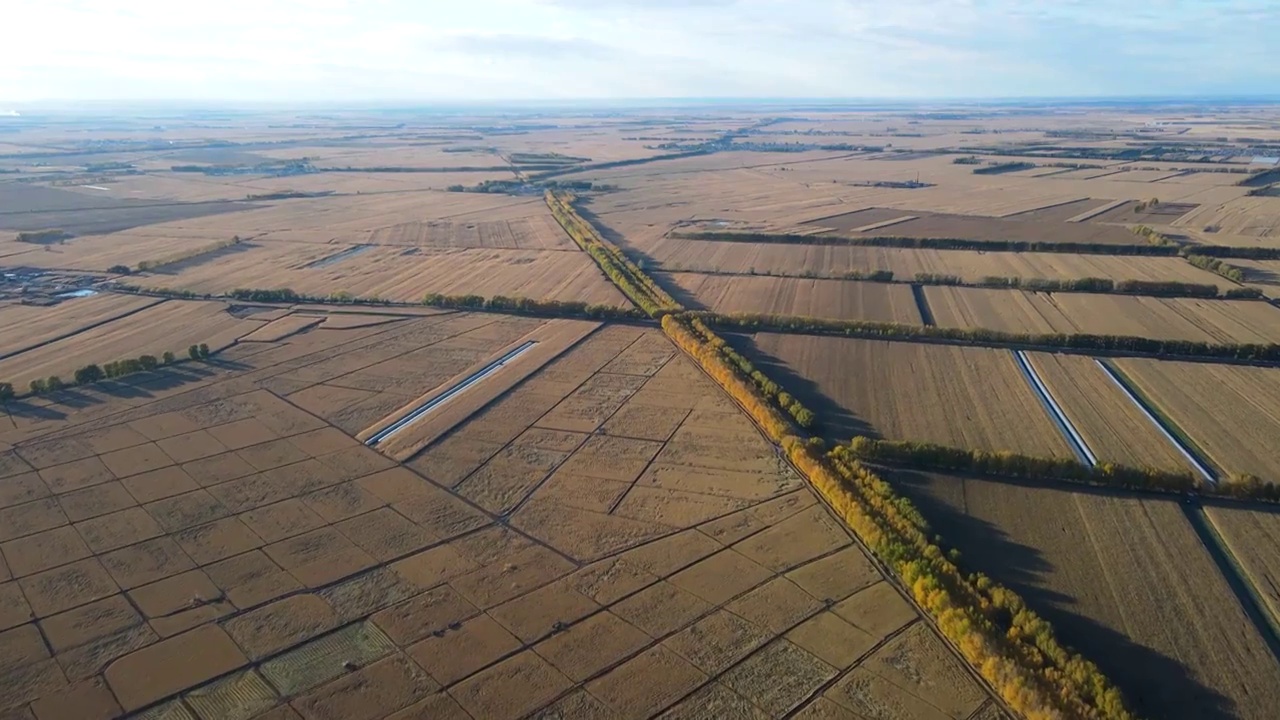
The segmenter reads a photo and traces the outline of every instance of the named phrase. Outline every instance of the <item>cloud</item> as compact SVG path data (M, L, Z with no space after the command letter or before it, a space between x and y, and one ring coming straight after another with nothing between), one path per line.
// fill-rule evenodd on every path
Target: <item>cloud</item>
M1154 2L1120 8L1111 0L893 0L472 0L464 3L370 0L193 0L179 12L160 0L108 3L44 0L20 4L5 18L23 30L0 44L0 102L53 98L202 98L295 100L706 97L727 96L894 97L1248 93L1275 92L1280 84L1273 39L1280 35L1280 9L1273 0L1222 0L1218 2ZM47 37L59 38L58 52L48 52Z

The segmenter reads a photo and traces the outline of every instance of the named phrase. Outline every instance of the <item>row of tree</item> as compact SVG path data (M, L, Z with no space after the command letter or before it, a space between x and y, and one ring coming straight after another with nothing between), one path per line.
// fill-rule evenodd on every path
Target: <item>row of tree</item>
M1242 268L1224 262L1219 259L1205 255L1189 254L1185 256L1186 260L1197 267L1217 274L1238 283L1245 281L1245 274Z
M671 315L661 318L665 333L703 367L751 416L772 439L782 445L788 457L867 546L890 568L953 644L1015 710L1027 717L1043 718L1066 717L1105 720L1133 720L1119 691L1093 664L1062 646L1050 625L1029 609L1017 594L983 576L965 574L954 564L953 555L933 542L926 522L912 504L850 457L834 454L824 456L819 438L802 439L803 432L769 400L754 380L719 351L710 328L694 329L693 318Z
M75 386L83 386L136 373L152 371L161 366L174 365L178 360L173 352L166 351L158 358L152 354L110 362L100 365L93 363L81 367L75 370L71 382L64 381L60 376L54 375L44 378L39 378L30 382L28 391L32 395L40 395L61 390ZM188 357L192 360L207 359L212 354L207 344L191 344L188 349ZM12 399L17 396L11 383L0 383L0 402Z
M695 318L689 321L689 327L702 337L702 341L717 351L743 376L750 379L759 391L780 409L790 415L799 426L807 430L812 429L816 418L814 414L797 399L755 367L753 363L735 350L732 346L709 329L699 320Z
M983 328L965 329L852 320L744 313L722 314L700 311L687 313L700 318L710 326L749 331L766 331L799 332L882 339L922 339L1029 349L1050 348L1103 351L1166 357L1186 357L1228 359L1245 362L1272 363L1280 362L1280 344L1216 344L1197 341L1146 338L1120 335L1013 333Z
M214 253L227 248L239 245L242 241L238 235L231 239L192 249L156 260L148 260L140 261L137 265L137 272L144 272L155 271L163 267L179 263L202 256Z
M871 462L897 464L928 469L982 474L1041 481L1046 480L1078 482L1134 489L1186 491L1200 486L1189 471L1171 471L1154 468L1140 468L1111 463L1101 463L1095 466L1081 463L1072 458L1036 457L1011 452L956 448L921 442L884 440L858 436L849 443L848 452L859 459Z
M841 447L822 457L812 445L792 440L785 446L793 463L809 474L818 489L876 556L899 576L918 604L935 619L937 626L1019 715L1029 718L1078 718L1116 720L1134 720L1119 689L1091 662L1062 645L1050 624L1029 608L1018 594L981 574L965 573L956 564L957 554L942 547L915 506Z
M573 197L570 193L548 190L545 194L545 200L555 219L580 248L587 252L607 276L628 298L652 317L682 309L678 303L630 260L625 255L617 246L603 238L592 225L578 215L572 206Z
M636 308L570 301L550 300L537 300L525 297L494 296L487 298L477 295L454 296L431 293L422 298L423 304L434 307L483 310L563 317L580 317L592 319L629 319L646 317L644 312Z

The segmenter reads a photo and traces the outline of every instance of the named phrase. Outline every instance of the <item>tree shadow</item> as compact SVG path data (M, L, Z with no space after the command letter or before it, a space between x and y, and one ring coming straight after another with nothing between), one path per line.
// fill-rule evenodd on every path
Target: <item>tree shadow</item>
M62 420L66 418L67 414L46 405L37 404L25 399L15 399L8 401L1 406L10 415L17 418L41 420Z
M1029 607L1049 622L1063 643L1098 665L1102 672L1119 686L1133 710L1143 717L1185 717L1200 720L1226 720L1238 717L1233 700L1198 681L1190 669L1179 661L1137 642L1081 612L1082 599L1065 587L1070 581L1047 559L1042 548L1021 543L1000 526L968 514L965 483L989 483L1046 492L1043 502L1047 505L1076 493L1129 497L1139 496L1107 489L1066 487L1059 485L899 469L878 468L882 476L918 507L945 545L960 550L960 567L967 572L981 572L1020 594ZM1053 515L1056 521L1066 522L1078 512L1073 506ZM1040 512L1055 513L1051 507Z
M760 349L753 334L720 332L721 336L735 349L747 357L766 375L798 399L820 419L821 426L811 429L832 443L844 443L854 436L859 435L878 439L882 437L878 430L870 423L822 392L814 382L796 372L784 361Z

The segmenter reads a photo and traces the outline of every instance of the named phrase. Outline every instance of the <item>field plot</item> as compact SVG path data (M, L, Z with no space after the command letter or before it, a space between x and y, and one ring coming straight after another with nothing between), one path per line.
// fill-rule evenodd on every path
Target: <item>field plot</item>
M370 236L369 241L375 244L451 248L472 248L579 251L552 217L540 215L506 221L462 223L431 221L417 221L380 228Z
M191 344L207 344L214 352L229 345L264 325L261 321L238 318L227 312L227 305L219 302L187 301L165 301L123 318L103 324L73 335L0 360L0 376L18 388L25 388L31 380L56 375L68 381L76 369L91 363L99 364L149 354L159 357L167 350L183 357Z
M898 279L910 279L919 273L956 275L972 283L989 276L1047 279L1075 279L1095 277L1117 280L1168 280L1215 285L1221 288L1236 287L1230 281L1195 267L1180 258L1160 257L1117 257L1050 253L989 252L733 242L729 241L696 241L664 237L641 251L663 270L747 274L753 269L761 273L839 277L851 271L892 270Z
M822 429L825 435L845 440L856 433L896 440L915 440L957 447L1015 451L1032 455L1072 457L1070 449L1021 374L1010 352L990 349L842 338L759 333L753 337L751 353L780 371L778 381L811 406L828 425Z
M906 285L839 280L748 276L703 275L692 273L654 273L655 280L672 290L672 295L687 306L727 313L756 313L864 320L919 325L922 321L910 287Z
M1102 199L1085 198L1051 205L1045 207L1023 211L1001 216L1002 218L1023 221L1031 221L1047 223L1057 223L1066 222L1083 214L1089 213L1111 204L1116 201Z
M1145 199L1121 205L1089 219L1093 223L1147 224L1170 225L1183 216L1197 209L1199 205L1191 203L1162 203L1151 206ZM1145 182L1166 177L1171 173L1153 171L1140 176L1134 171L1115 176L1118 179ZM1135 189L1135 193L1143 193L1143 189ZM1158 192L1156 188L1151 188L1150 193Z
M111 233L145 225L237 212L256 207L251 204L218 201L193 203L123 199L100 195L93 196L62 189L15 183L0 183L0 231L34 231L55 228L78 235Z
M200 294L222 294L241 287L273 288L286 286L301 294L326 296L343 291L357 297L370 297L407 302L418 302L428 293L522 297L625 306L625 298L613 287L586 253L545 250L498 250L476 249L428 250L386 246L349 246L312 243L255 241L253 249L233 254L216 263L204 263L169 274L150 275L138 282L147 286L190 290Z
M1114 384L1092 357L1044 353L1029 353L1028 357L1037 373L1100 462L1113 462L1138 467L1152 467L1167 470L1194 472L1194 468L1177 449Z
M9 328L0 338L0 358L63 336L76 333L88 327L113 320L158 303L158 299L112 294L101 294L67 300L50 307L16 304L0 304L0 327Z
M150 234L148 228L137 228L118 233L77 237L58 244L41 246L17 242L0 235L0 254L8 265L104 272L112 266L136 267L141 261L155 261L191 253L231 239L233 234L214 236L206 233L162 235ZM227 252L241 251L250 247L249 243L228 248Z
M943 327L994 329L1014 333L1065 333L1108 334L1217 343L1280 343L1280 311L1266 302L1163 298L1081 293L1047 293L995 289L927 286L924 293L937 324Z
M1229 474L1254 474L1269 481L1280 477L1280 458L1274 450L1280 446L1280 369L1207 364L1125 359L1114 362L1163 413L1188 435L1209 456L1208 461Z
M1266 720L1280 704L1280 667L1181 509L1179 501L1003 483L942 475L902 472L891 477L918 502L933 528L961 551L965 567L983 572L1015 589L1078 650L1091 659L1123 689L1134 710L1142 717L1246 718Z
M181 717L254 717L265 711L312 718L521 718L545 710L548 717L700 717L782 717L797 711L859 713L875 707L904 708L896 717L970 718L992 700L731 401L655 329L605 325L427 449L410 467L395 462L299 406L309 387L366 380L480 353L543 324L528 318L442 313L375 327L307 332L274 343L245 343L225 353L230 365L195 383L125 400L85 389L92 402L64 408L62 421L40 419L1 433L0 475L2 640L23 663L0 664L0 710L25 716L74 699L78 718L145 712ZM429 390L430 378L397 378Z
M1248 507L1235 505L1205 504L1204 512L1236 561L1240 565L1252 586L1259 594L1267 612L1275 619L1280 619L1280 557L1275 550L1280 544L1280 515L1275 508L1263 506Z
M1015 215L997 218L972 215L947 214L910 210L904 214L917 215L916 219L893 225L891 230L881 233L874 229L860 233L854 231L867 225L863 211L812 221L812 225L828 228L835 234L885 234L897 236L929 238L957 238L979 240L1134 244L1134 235L1123 227L1064 222L1071 216L1064 217L1061 222L1044 221L1038 218Z

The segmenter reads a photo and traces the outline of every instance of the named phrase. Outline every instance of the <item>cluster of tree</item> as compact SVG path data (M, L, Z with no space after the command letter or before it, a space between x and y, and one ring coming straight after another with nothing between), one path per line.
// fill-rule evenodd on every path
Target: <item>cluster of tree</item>
M1196 254L1186 254L1185 259L1193 265L1202 269L1212 272L1235 282L1244 282L1245 274L1241 268L1229 264L1217 258Z
M1141 213L1145 212L1149 209L1153 210L1160 206L1160 200L1157 198L1152 198L1149 200L1136 203L1133 209L1135 213Z
M1177 247L1176 243L1158 231L1146 225L1139 225L1131 228L1132 232L1146 239L1153 245L1163 247Z
M983 161L976 156L964 156L953 159L953 164L972 165L980 165Z
M555 300L539 300L523 297L515 297L495 296L488 298L476 295L454 296L431 293L423 297L423 304L434 307L485 310L562 317L583 317L593 319L629 319L646 317L645 313L636 308L627 308L607 305Z
M987 166L976 168L972 171L975 174L985 175L988 174L1000 174L1022 170L1035 169L1037 166L1034 162L1009 162L992 164Z
M797 399L759 370L746 358L699 320L693 317L687 325L700 337L701 341L719 353L745 379L750 379L757 389L762 394L779 409L790 415L797 425L807 430L813 427L815 420L815 415Z
M129 275L133 273L132 269L125 265L119 264L108 267L107 271L108 273L122 275Z
M229 296L236 299L257 302L275 302L292 303L304 301L305 297L288 288L272 289L257 289L237 288L230 291Z
M1182 248L1182 254L1192 254L1213 257L1261 260L1275 260L1280 259L1280 248L1267 247L1232 246L1220 245L1197 245L1192 248Z
M772 330L886 339L923 339L1030 349L1051 348L1090 350L1170 357L1218 358L1252 362L1280 362L1280 344L1217 344L1195 341L1154 339L1130 336L1077 334L1037 334L1013 333L983 328L965 329L863 321L762 314L722 314L700 311L686 313L701 319L711 326L752 331Z
M333 190L319 191L306 191L286 190L273 192L246 195L246 200L252 201L261 200L273 200L303 198L314 198L327 196L333 194Z
M752 382L683 317L668 314L661 319L664 332L730 394L774 441L782 445L789 458L859 537L901 580L946 636L1015 710L1029 717L1067 717L1106 720L1133 720L1120 693L1095 665L1060 645L1051 626L1028 608L1018 595L982 576L965 574L954 564L954 556L932 542L928 524L907 499L897 496L890 486L858 464L855 458L823 454L820 438L803 439L794 424Z
M1176 256L1179 248L1149 245L1096 243L986 240L959 238L933 238L898 236L878 236L856 237L825 235L721 231L703 231L688 233L674 233L673 236L681 239L785 244L884 247L915 249L970 250L996 252L1037 252L1079 254L1165 256Z
M939 629L1015 711L1026 718L1068 717L1101 720L1134 720L1120 691L1094 664L1061 644L1050 624L1029 608L1018 594L983 575L963 572L956 564L957 555L938 545L927 522L912 503L841 447L824 457L813 444L791 437L783 444L791 462L808 476L813 485L878 558L898 576L919 605L933 617Z
M1001 476L1041 481L1046 480L1078 482L1127 488L1184 491L1196 488L1198 484L1192 473L1133 467L1105 462L1092 467L1069 458L1036 457L1003 451L994 452L956 448L920 442L882 440L858 436L853 438L847 449L851 454L865 461L906 465L922 468Z
M548 190L545 194L545 200L555 219L580 248L586 251L609 278L629 299L652 317L682 309L677 302L625 256L619 248L602 237L593 226L576 213L572 206L573 195Z
M143 272L154 271L166 266L175 264L217 252L227 248L239 245L242 241L238 235L229 240L223 241L193 249L157 260L148 260L140 261L137 265L137 272Z
M188 357L193 360L202 359L207 359L210 355L210 351L207 344L202 343L188 346Z
M1214 298L1220 294L1216 285L1170 281L1114 280L1093 277L1061 280L1049 279L987 276L973 284L977 287L1019 289L1044 292L1073 292L1140 295L1144 296Z
M71 239L74 235L63 230L59 229L47 229L36 231L26 231L17 233L15 240L19 242L37 244L42 244L61 243L67 239Z
M0 382L0 403L9 401L15 397L16 395L13 385L7 382Z

